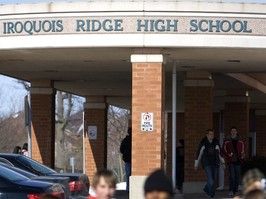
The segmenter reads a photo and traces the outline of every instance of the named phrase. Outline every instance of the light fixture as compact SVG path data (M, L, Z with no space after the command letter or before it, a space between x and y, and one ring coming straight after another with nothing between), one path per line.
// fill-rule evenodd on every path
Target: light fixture
M13 58L15 59L8 59L8 61L15 62L21 62L25 60L21 59Z
M184 65L180 67L186 69L192 69L197 67L193 65Z
M242 61L238 60L226 60L227 62L234 63L240 63Z
M60 71L54 70L46 70L42 72L51 73L56 73Z
M89 63L96 62L94 60L83 60L83 62Z
M130 60L128 59L126 59L121 61L125 62L130 62Z

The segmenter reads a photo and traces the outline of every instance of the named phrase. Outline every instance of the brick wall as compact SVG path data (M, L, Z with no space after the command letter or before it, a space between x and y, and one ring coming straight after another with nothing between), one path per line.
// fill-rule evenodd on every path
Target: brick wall
M230 134L230 129L232 126L236 126L240 135L242 139L245 143L245 149L246 155L248 155L249 146L248 148L249 127L249 103L247 102L226 102L225 104L224 117L224 129L225 137Z
M214 129L215 137L215 138L219 139L220 133L220 112L217 112L213 113L213 124L212 128Z
M168 117L167 122L168 120L167 129L167 169L167 173L170 177L172 174L172 113L168 113ZM177 131L176 133L177 143L179 139L184 139L185 123L184 113L177 113ZM213 126L212 126L215 132L215 137L219 139L220 125L220 114L219 112L215 112L214 114L213 112Z
M32 158L50 167L54 168L55 138L55 129L54 125L55 119L55 103L53 94L31 94L31 106L32 128Z
M266 114L256 114L255 120L256 124L256 147L257 145L256 150L258 156L266 156L266 147L265 143L266 137Z
M133 63L132 66L132 175L146 176L152 171L157 168L163 168L164 138L163 134L164 130L164 84L164 75L165 77L164 67L162 63ZM149 133L145 132L141 132L141 112L154 112L154 131Z
M185 182L198 182L205 181L204 171L201 169L196 172L194 170L194 162L199 143L204 136L206 136L205 129L212 128L213 124L213 88L210 86L194 87L190 86L186 86L185 89L185 149Z
M93 176L98 169L106 168L107 162L107 108L95 109L93 109L85 108L84 122L85 136L85 168L86 173L89 177L92 180ZM95 140L89 140L88 137L88 126L97 126L97 139Z

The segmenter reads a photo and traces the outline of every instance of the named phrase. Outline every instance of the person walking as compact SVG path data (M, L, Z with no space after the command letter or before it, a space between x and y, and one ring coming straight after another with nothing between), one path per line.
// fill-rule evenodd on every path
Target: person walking
M216 174L218 168L221 162L225 169L225 163L224 159L221 154L220 146L218 140L214 137L214 133L213 129L209 129L207 130L206 131L206 137L203 138L199 144L199 145L195 162L195 169L197 170L200 162L205 171L207 179L207 182L203 190L208 198L213 198L215 194L215 188L214 186Z
M229 172L229 196L233 196L237 194L238 192L239 183L240 177L240 168L241 164L245 157L245 151L244 142L241 140L236 127L231 127L230 131L230 135L224 141L222 149L228 166Z
M176 150L176 181L177 189L178 189L180 193L182 193L184 178L184 139L180 139L178 143L178 146Z
M86 198L88 199L111 199L113 198L115 194L116 184L116 178L113 172L109 170L105 169L104 169L97 171L97 172L94 176L92 182L92 186L94 193L94 194Z
M23 155L28 157L29 156L28 147L28 143L24 143L22 149L22 153Z
M13 150L13 154L22 154L22 151L20 146L15 146Z
M172 180L167 176L163 170L159 169L160 170L156 170L149 175L146 180L144 186L144 193L145 199L168 199L172 198L173 194L173 189Z
M120 147L120 152L122 153L123 159L125 163L126 181L126 191L129 192L129 179L131 175L131 160L132 142L132 127L128 128L128 134L123 140Z

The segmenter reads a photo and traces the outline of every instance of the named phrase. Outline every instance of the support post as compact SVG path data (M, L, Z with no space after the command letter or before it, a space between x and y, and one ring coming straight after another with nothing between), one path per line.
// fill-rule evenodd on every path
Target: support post
M175 190L176 186L176 85L177 81L176 76L176 62L175 60L173 64L172 77L172 173L173 187Z

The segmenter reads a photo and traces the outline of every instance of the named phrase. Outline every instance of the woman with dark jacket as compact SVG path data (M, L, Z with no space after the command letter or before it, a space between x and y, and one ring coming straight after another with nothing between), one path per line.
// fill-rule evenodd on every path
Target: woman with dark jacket
M16 146L13 150L13 154L22 154L22 151L20 146Z

